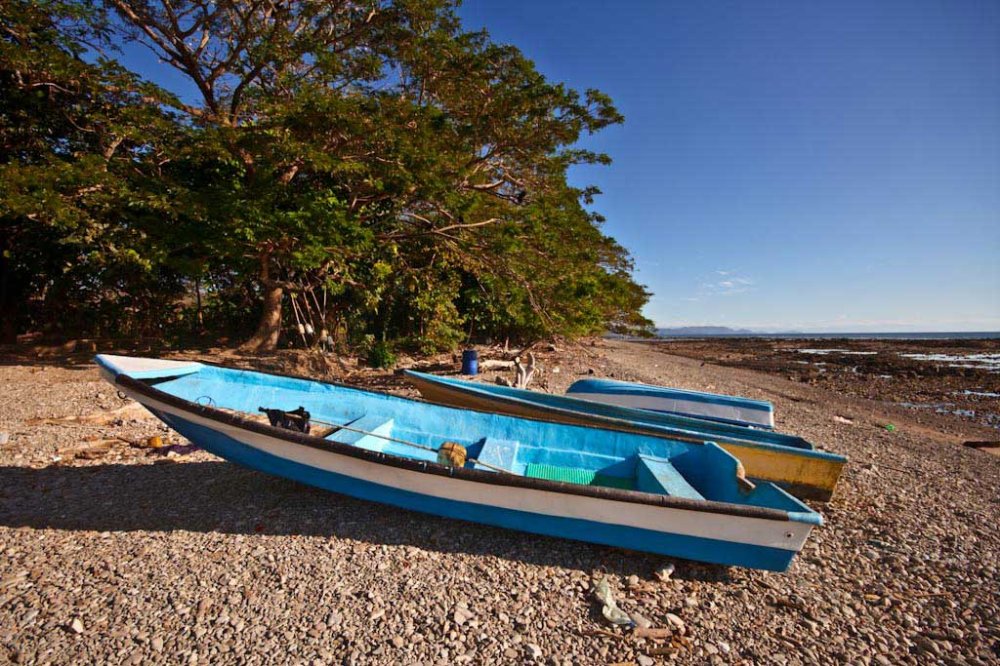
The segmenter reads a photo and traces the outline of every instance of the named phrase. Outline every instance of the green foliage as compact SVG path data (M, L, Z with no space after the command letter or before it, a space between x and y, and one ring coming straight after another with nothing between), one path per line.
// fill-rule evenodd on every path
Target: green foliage
M543 336L642 331L650 325L640 314L649 294L632 280L628 252L600 231L600 218L586 210L597 190L570 188L566 169L578 163L606 164L608 157L574 147L580 137L623 120L608 97L596 90L579 92L545 79L515 47L493 44L484 32L464 33L449 0L401 0L383 3L232 2L133 0L0 0L0 306L6 313L4 337L35 328L58 334L247 336L259 316L255 345L267 349L299 316L347 341L395 340L422 352L450 349L470 337L528 340ZM131 73L110 56L114 43L145 43L201 93L200 103L190 104ZM302 313L289 312L289 292L304 295ZM277 289L286 298L263 299Z
M370 367L375 368L391 368L396 364L397 358L392 349L390 344L384 341L372 343L367 352L367 362Z

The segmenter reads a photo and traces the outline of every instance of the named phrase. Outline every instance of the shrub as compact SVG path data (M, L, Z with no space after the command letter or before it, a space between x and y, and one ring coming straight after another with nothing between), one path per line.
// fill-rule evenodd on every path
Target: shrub
M380 341L371 345L367 354L367 362L370 367L375 368L390 368L396 364L397 358L390 345L384 341Z

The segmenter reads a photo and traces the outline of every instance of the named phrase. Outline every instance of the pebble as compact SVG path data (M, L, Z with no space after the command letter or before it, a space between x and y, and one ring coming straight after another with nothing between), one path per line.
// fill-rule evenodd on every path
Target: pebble
M77 634L82 634L84 631L84 625L82 621L78 618L74 618L70 623L70 627L71 631Z
M685 630L685 623L680 617L673 613L667 613L665 617L668 622L675 627L680 630Z
M655 571L655 577L662 582L666 582L670 580L675 570L675 565L672 563L667 563Z
M648 628L653 626L653 623L647 618L643 615L637 612L630 612L629 616L636 626L644 628Z
M460 606L456 608L453 614L453 620L455 624L461 626L465 624L469 620L476 616L468 609Z
M940 656L942 651L939 645L933 640L925 636L919 635L914 638L914 642L919 649L923 652L932 654L936 656Z

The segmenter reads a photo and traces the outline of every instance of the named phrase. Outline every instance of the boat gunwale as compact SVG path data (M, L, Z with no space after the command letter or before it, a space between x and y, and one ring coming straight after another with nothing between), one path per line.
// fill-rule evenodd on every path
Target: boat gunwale
M610 388L621 387L623 393L614 393L614 395L632 395L642 391L641 395L651 395L657 397L675 394L693 402L730 406L739 406L744 405L758 408L773 417L774 405L769 401L760 400L739 396L734 396L672 387L660 386L639 382L632 382L601 377L584 377L573 382L566 390L565 395L569 396L574 392L572 387L589 382L607 382ZM681 412L676 412L682 415L697 419L715 421L720 419L713 417L690 415ZM732 420L731 423L751 423L758 426L755 422ZM634 387L637 392L623 391L627 387Z
M236 414L193 402L158 389L153 385L107 367L114 376L115 384L178 409L212 421L312 448L402 469L474 482L596 498L606 500L749 518L816 525L814 521L801 519L817 515L811 508L808 513L710 500L695 500L665 495L597 486L586 486L542 479L529 478L510 473L489 472L476 469L456 468L429 461L422 461L327 440L321 437L283 429L248 419ZM297 379L406 400L408 399L385 392L360 389L341 383L324 381L306 377L228 367L219 364L205 363L213 367L239 372L251 372L262 375ZM438 407L443 407L424 401L415 401Z
M698 444L713 442L720 444L730 444L789 453L793 455L825 460L843 465L848 462L848 458L841 454L814 448L807 449L793 446L748 440L739 437L706 433L704 438L679 428L677 434L668 431L672 427L643 422L637 425L625 419L586 412L582 412L490 392L486 388L461 386L449 381L440 381L438 376L407 369L403 371L407 378L419 388L419 382L474 396L483 397L515 405L528 406L569 416L593 420L596 425L590 426L576 422L555 421L562 424L594 427ZM553 422L540 417L519 415L515 417L546 422ZM494 413L472 407L468 409L485 413ZM762 431L780 435L772 430ZM572 398L572 396L555 396L562 398Z

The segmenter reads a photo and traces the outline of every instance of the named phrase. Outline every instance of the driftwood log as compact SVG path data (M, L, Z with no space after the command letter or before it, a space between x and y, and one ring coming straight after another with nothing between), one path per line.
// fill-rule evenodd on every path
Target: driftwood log
M486 359L479 362L479 369L483 371L498 370L507 370L515 368L515 362L511 360Z

